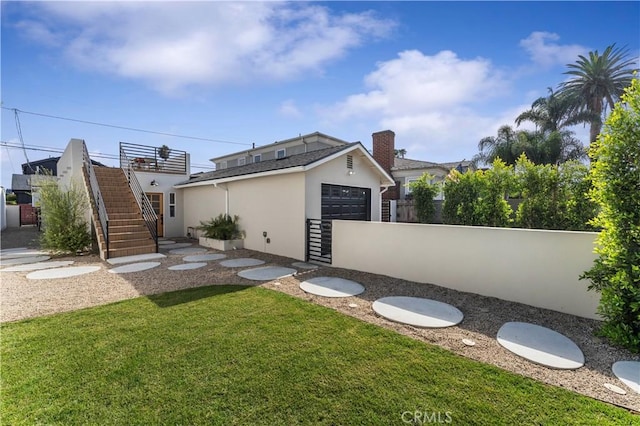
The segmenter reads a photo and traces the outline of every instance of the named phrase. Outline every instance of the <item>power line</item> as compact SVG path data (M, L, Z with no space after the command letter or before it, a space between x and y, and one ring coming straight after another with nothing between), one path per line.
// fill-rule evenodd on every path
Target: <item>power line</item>
M211 142L251 146L251 143L246 143L223 140L176 134L169 133L136 128L111 124L89 121L40 113L28 111L20 110L16 108L10 108L2 106L2 109L14 111L15 114L21 113L55 119L75 122L105 127L115 128L125 130L173 137L187 139Z
M34 145L23 145L6 141L0 141L0 143L7 149L7 153L9 148L42 152L58 153L59 154L64 152L64 150L57 148L44 146ZM98 158L115 160L119 160L119 155L104 153L90 153L90 157L94 158ZM205 170L215 170L215 166L194 163L190 163L191 168Z

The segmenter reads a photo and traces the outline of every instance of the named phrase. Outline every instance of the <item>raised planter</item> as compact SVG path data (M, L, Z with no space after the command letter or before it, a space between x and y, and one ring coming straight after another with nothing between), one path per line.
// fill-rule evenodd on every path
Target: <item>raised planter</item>
M204 237L199 237L199 245L211 248L222 251L225 251L244 248L244 239L224 240L220 240Z

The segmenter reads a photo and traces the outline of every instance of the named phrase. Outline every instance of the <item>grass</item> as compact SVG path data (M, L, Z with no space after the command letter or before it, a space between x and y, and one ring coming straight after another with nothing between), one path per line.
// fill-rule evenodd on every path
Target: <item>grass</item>
M2 325L0 421L4 424L263 424L267 425L314 424L401 424L417 415L419 419L464 424L630 424L639 420L628 411L483 364L287 295L256 287L214 286L163 294L79 311Z

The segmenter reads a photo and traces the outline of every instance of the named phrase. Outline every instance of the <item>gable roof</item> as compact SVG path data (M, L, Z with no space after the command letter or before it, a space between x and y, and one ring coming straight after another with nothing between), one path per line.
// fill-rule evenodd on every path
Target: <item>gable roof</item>
M471 161L464 160L460 161L443 163L437 163L433 162L400 158L395 157L394 160L394 164L391 169L392 171L425 169L432 168L441 168L449 171L454 168L458 168L458 166L464 170L468 169L471 164Z
M305 171L332 160L337 157L357 149L365 155L387 182L380 186L394 186L393 180L371 156L359 141L349 144L322 149L294 155L279 159L268 160L235 167L196 174L191 176L188 180L174 185L175 188L214 184L263 176L268 175L289 173Z

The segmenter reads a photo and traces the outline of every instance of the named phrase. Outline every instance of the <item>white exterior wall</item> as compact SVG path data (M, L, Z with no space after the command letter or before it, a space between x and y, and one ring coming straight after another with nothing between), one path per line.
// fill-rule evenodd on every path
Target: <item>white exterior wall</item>
M142 189L146 193L163 193L163 211L164 237L176 237L186 235L186 231L184 211L184 203L183 190L172 187L177 183L185 181L188 175L182 175L159 173L134 171ZM176 193L175 213L175 217L171 218L169 212L170 193ZM158 186L150 185L153 180Z
M321 183L358 187L371 188L371 221L380 221L380 177L378 173L359 151L353 151L329 162L321 165L310 170L306 173L306 202L305 206L306 218L317 219L321 219ZM353 159L353 174L349 176L346 162L347 155L352 155Z
M84 192L87 198L87 207L84 218L89 228L92 220L91 216L90 199L91 195L84 183L83 172L83 147L84 141L80 139L71 139L57 163L57 175L58 183L63 189L75 186ZM38 196L34 195L34 200L37 200Z
M19 205L6 205L6 224L8 228L16 228L20 226L20 218Z
M484 295L589 318L601 319L596 312L600 294L587 290L589 282L579 279L580 275L591 267L596 256L593 251L597 233L456 226L342 221L333 221L333 266L391 276L416 282L429 283L461 291Z
M229 193L229 215L239 215L241 228L245 233L244 248L274 254L301 260L305 258L305 180L304 173L298 172L236 181L228 183ZM270 243L263 236L263 232L267 232Z
M6 207L6 191L4 187L0 187L0 230L3 230L7 228Z
M176 193L181 193L183 202L181 209L183 213L183 226L182 235L187 235L187 227L195 227L200 226L200 221L207 221L219 215L225 213L225 191L219 187L217 188L212 185L207 185L181 189L175 189Z

